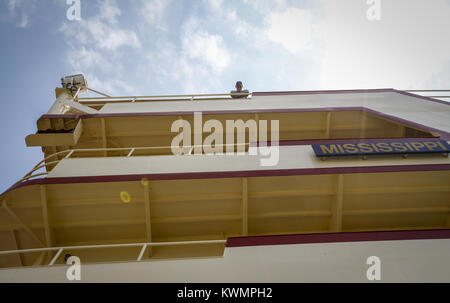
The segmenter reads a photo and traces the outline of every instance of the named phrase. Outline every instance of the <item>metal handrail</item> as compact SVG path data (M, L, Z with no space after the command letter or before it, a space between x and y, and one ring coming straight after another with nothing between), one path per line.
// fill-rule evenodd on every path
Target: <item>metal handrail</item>
M235 96L250 96L253 94L250 92L248 93L231 93L209 94L188 94L166 95L159 95L137 96L109 96L105 95L102 97L77 97L76 100L81 101L88 104L90 100L95 101L93 100L103 101L110 100L113 102L117 102L121 101L125 102L148 101L158 101L152 99L163 98L167 99L180 98L186 98L186 100L193 100L199 97L203 97L202 99L206 99L205 97L212 97ZM439 89L431 90L425 89L423 90L402 90L408 92L450 92L450 89ZM148 100L142 100L146 98ZM227 97L222 99L228 99ZM200 98L196 100L201 100Z
M48 265L48 266L52 266L57 260L61 254L65 250L72 250L95 249L107 248L130 247L142 247L138 257L135 261L141 261L146 248L149 246L164 246L187 245L193 245L216 244L225 244L227 240L222 239L218 240L210 240L188 241L161 242L130 243L116 244L91 245L77 246L50 247L38 248L4 251L0 251L0 255L20 254L42 252L57 251L56 255L52 259Z
M145 98L153 98L151 99L160 98L185 98L206 97L231 96L248 96L252 94L251 92L247 93L232 93L210 94L192 94L170 95L164 95L142 96L133 96L101 97L90 97L78 98L78 100L103 100L124 99L137 100Z
M28 176L32 175L32 173L41 168L45 167L45 166L57 163L59 163L59 159L58 161L54 161L48 162L44 164L38 166L32 169L29 173L24 176L24 177L28 177Z
M142 96L124 96L114 97L110 96L98 97L86 97L82 98L76 97L75 101L87 106L102 106L106 104L113 103L133 103L138 102L179 101L194 101L217 100L234 100L229 96L244 96L248 99L251 99L251 92L247 93L233 93L211 94L195 94L173 95ZM229 98L225 98L226 95Z
M22 179L17 182L13 184L13 186L24 181L26 181L32 178L44 175L46 175L49 173L47 172L42 172L44 173L40 173L36 174L23 177Z

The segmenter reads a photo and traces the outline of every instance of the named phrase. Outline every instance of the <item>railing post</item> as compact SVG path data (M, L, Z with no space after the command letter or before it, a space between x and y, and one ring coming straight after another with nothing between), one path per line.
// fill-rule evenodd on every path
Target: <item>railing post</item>
M136 148L132 148L128 154L127 157L132 157L130 156L134 153L135 149Z
M70 158L74 151L75 150L71 150L64 158L66 159Z
M64 249L65 248L60 248L57 253L53 258L49 264L49 266L53 266L56 261L57 260Z
M148 245L148 243L145 243L142 247L142 248L139 255L137 259L137 261L141 261L145 251Z
M242 235L244 236L248 236L248 178L242 178Z

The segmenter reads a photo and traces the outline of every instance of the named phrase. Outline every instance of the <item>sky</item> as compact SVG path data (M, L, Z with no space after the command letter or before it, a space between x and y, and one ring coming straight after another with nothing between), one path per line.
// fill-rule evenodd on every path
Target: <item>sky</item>
M37 131L36 121L42 114L46 113L55 100L54 88L59 87L61 76L83 73L91 88L113 95L141 95L218 93L229 92L240 79L246 89L256 91L379 88L416 89L450 89L450 0L180 0L80 0L80 20L73 20L68 13L76 0L0 0L0 69L1 109L0 192L5 190L29 171L43 156L40 147L25 147L25 136Z

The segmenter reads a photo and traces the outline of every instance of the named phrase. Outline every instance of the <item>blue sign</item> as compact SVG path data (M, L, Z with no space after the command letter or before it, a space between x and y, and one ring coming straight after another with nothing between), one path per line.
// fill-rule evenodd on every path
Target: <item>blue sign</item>
M387 154L404 154L427 153L450 153L450 144L443 140L426 140L414 141L398 140L400 141L382 142L366 142L344 143L334 143L312 144L312 147L317 157L349 155L364 155Z

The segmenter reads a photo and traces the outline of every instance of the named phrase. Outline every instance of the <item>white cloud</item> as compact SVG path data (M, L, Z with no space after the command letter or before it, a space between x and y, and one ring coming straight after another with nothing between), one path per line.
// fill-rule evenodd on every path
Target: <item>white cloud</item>
M442 74L443 69L450 63L450 40L443 37L450 37L450 3L445 0L426 1L410 0L382 1L381 12L381 21L370 21L365 17L369 6L366 1L354 0L320 0L320 9L300 9L296 7L289 7L269 13L266 18L266 36L268 40L278 44L287 51L297 55L302 59L312 57L316 64L303 72L310 74L317 88L354 88L393 87L402 89L415 88L423 88L432 78Z
M244 3L249 6L255 11L265 16L266 15L270 12L281 8L285 8L287 5L284 0L277 0L273 1L273 0L269 1L259 0L243 0L243 4Z
M141 11L143 16L146 21L151 23L153 22L160 21L164 14L167 8L172 2L172 0L142 0L141 2L142 7Z
M134 95L136 92L135 88L124 81L117 79L104 79L100 80L95 73L85 73L86 78L88 82L89 87L96 88L102 92L113 96L128 95Z
M316 89L389 87L402 88L423 88L427 85L448 83L450 60L449 40L444 38L450 35L449 3L445 0L436 0L432 4L416 0L382 1L382 21L369 21L365 18L368 6L364 0L322 0L312 4L307 1L293 7L289 1L267 2L248 1L248 5L231 6L229 2L221 0L207 1L195 4L178 19L168 18L184 6L175 1L141 0L140 7L139 31L123 27L126 14L112 1L103 2L96 17L84 18L81 23L67 22L59 29L65 33L65 40L69 46L68 61L74 70L85 72L91 85L114 94L118 92L133 93L131 88L151 89L163 93L170 89L172 93L208 93L218 89L223 90L224 82L235 76L247 82L251 79L264 89ZM130 71L122 60L136 62L136 70ZM233 63L239 59L245 61L246 71ZM198 15L199 7L209 9L203 16ZM249 13L242 8L250 6L259 8ZM137 82L132 73L141 75Z
M245 41L249 45L260 46L262 40L265 32L256 25L250 23L247 19L247 12L243 11L241 16L238 14L236 8L227 7L224 0L204 0L203 3L209 6L212 12L208 15L209 19L208 22L218 24L223 21L222 29L232 29L234 36L237 40ZM258 5L259 1L253 1L250 5Z
M70 22L65 23L60 27L60 31L65 35L68 41L76 39L78 43L89 45L95 45L100 48L113 51L123 46L131 46L129 47L137 48L141 46L140 40L134 31L120 29L120 28L112 23L116 23L115 16L121 13L118 11L111 10L107 13L103 12L98 16L77 22Z
M21 28L25 28L27 27L29 23L29 19L28 15L24 14L21 17L21 21L16 25Z
M115 0L106 0L100 3L100 13L99 18L107 21L108 23L113 24L117 23L117 17L121 15L121 11L117 6Z
M328 87L394 87L403 89L424 87L429 79L442 70L444 66L450 62L450 40L442 37L450 37L450 4L444 0L425 1L411 0L383 1L381 11L381 21L367 21L366 12L369 6L365 2L357 1L322 1L325 11L324 20L318 29L322 36L324 45L321 72L321 85Z
M199 27L198 22L194 19L190 19L183 27L182 46L185 53L192 59L197 59L209 65L214 71L219 72L223 71L230 63L230 57L229 52L221 35L211 34Z
M312 36L313 24L312 26L313 15L311 11L299 9L294 7L292 7L280 12L276 12L270 13L267 17L268 28L266 31L267 38L271 41L281 44L284 48L293 53L297 53L308 47L311 42Z
M204 3L207 4L211 5L213 8L213 9L217 10L221 10L223 9L223 5L224 1L222 0L203 0Z
M9 13L8 18L14 21L17 27L23 28L27 28L29 25L30 16L36 11L36 0L30 0L26 1L22 0L8 0L8 11Z
M89 20L83 23L81 22L83 30L90 34L91 38L97 43L99 47L110 50L114 50L118 48L123 46L140 47L140 42L135 32L121 29L117 28L113 28L108 24L95 19L93 20Z
M173 84L177 90L172 93L211 93L211 89L220 86L220 80L222 74L230 64L232 56L225 43L223 37L217 34L213 34L206 30L197 19L191 18L182 25L180 35L179 44L165 39L158 40L154 47L147 53L147 63L146 70L150 70L149 78L160 88L170 89Z
M80 72L84 71L97 70L104 72L113 72L117 67L117 65L106 57L99 51L89 49L84 46L78 48L73 48L68 51L67 56L68 62L75 70Z
M8 3L8 9L11 11L15 10L15 9L19 4L22 1L18 0L9 0Z
M89 17L83 17L81 21L73 22L66 21L60 26L59 30L64 36L68 49L66 55L66 60L71 68L73 73L81 73L85 74L90 87L112 94L128 94L133 93L132 86L127 83L127 78L122 80L124 67L122 62L128 53L139 50L141 46L141 42L136 33L132 30L124 29L120 23L118 18L123 14L115 0L107 0L99 2L98 11L96 15Z
M226 19L229 23L237 37L240 37L246 39L251 38L255 38L260 35L257 33L258 29L257 29L241 18L237 16L236 10L235 9L231 9L227 10L225 9L221 12L226 15L225 16Z

